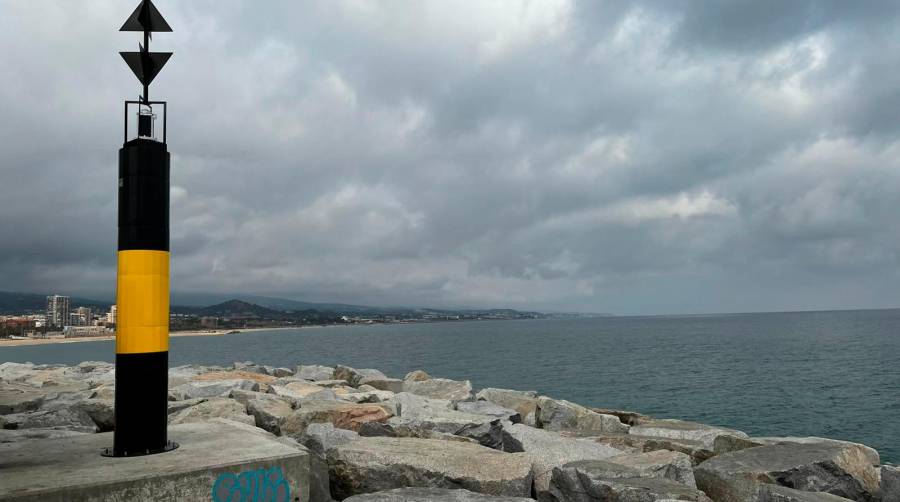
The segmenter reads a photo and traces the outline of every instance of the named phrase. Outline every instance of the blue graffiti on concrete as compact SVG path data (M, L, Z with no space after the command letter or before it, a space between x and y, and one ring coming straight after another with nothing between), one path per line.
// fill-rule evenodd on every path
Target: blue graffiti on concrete
M226 472L219 475L212 487L212 501L217 502L290 502L290 487L280 467L275 467L271 469L261 469L242 472L237 474Z

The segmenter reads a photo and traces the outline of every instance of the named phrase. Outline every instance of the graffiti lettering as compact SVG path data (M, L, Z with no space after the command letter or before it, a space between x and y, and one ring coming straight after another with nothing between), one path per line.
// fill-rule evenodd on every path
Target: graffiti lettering
M227 472L219 475L212 487L212 501L217 502L290 502L290 487L279 466L268 470L262 469L242 472L238 474Z

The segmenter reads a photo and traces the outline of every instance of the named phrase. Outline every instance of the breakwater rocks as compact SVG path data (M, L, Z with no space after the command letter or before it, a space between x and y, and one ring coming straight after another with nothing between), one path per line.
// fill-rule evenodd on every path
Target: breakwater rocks
M169 422L175 424L223 418L248 424L296 441L311 452L310 498L313 502L335 500L364 501L604 501L625 502L680 501L712 502L900 501L900 468L880 465L878 452L861 444L822 438L754 437L729 428L668 419L657 419L637 413L588 407L528 391L487 388L475 392L470 382L431 377L423 371L411 372L402 379L389 377L377 370L311 365L279 368L250 363L236 363L230 367L180 366L169 370ZM72 366L0 363L0 443L64 437L114 429L114 366L108 363L87 362Z

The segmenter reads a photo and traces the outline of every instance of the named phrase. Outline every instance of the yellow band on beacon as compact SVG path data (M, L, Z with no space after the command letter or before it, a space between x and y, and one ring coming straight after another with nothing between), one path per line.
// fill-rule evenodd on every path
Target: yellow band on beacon
M116 354L161 352L168 351L169 315L169 252L153 250L124 250L118 252Z

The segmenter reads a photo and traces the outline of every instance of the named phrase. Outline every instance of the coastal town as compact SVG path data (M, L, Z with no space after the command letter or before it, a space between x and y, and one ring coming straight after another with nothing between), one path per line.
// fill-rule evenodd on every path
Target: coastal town
M478 320L542 319L552 315L536 312L525 312L509 309L471 310L447 310L419 308L384 308L349 306L343 308L336 306L325 309L282 309L272 308L236 299L204 307L188 306L172 306L168 325L173 332L210 333L227 332L235 330L334 325L398 323L435 322ZM24 340L41 339L69 339L114 336L117 320L117 305L91 301L79 300L69 296L55 294L46 296L45 306L31 305L19 306L18 311L0 314L0 339Z

